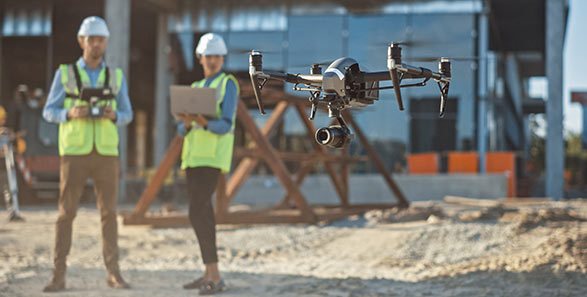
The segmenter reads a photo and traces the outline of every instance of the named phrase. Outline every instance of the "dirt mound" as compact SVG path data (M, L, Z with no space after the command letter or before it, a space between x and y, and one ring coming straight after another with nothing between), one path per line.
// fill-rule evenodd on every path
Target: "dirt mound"
M544 226L548 224L552 224L556 225L556 223L576 221L579 222L583 222L587 221L586 219L581 217L573 210L558 208L549 208L545 209L541 209L524 212L513 212L503 216L500 221L504 222L515 223L516 225L515 231L519 234L527 232L540 226Z
M544 243L542 247L544 250L551 249L552 253L550 261L547 263L554 269L558 271L577 271L583 273L587 273L587 233L577 234L573 232L564 236L550 238L547 242Z
M411 207L402 209L396 208L385 210L379 210L371 211L365 214L365 218L370 221L373 221L379 223L398 223L402 222L423 221L428 220L432 216L438 218L442 218L446 217L446 216L441 208L435 206L417 207L411 206Z
M457 216L459 221L468 222L487 220L497 220L501 218L505 214L509 212L516 212L517 210L506 209L501 206L494 207L490 207L484 208L480 210L466 211L457 214Z

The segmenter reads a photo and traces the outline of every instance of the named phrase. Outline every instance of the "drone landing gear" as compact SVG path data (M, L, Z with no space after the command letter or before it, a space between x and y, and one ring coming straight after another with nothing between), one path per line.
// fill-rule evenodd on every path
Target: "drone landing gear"
M439 81L438 84L441 94L440 110L439 117L443 118L445 114L445 108L447 100L450 83L448 82L443 82Z
M311 98L310 96L309 101L312 103L311 110L309 117L310 120L312 120L316 117L315 116L319 102L320 91L310 91Z

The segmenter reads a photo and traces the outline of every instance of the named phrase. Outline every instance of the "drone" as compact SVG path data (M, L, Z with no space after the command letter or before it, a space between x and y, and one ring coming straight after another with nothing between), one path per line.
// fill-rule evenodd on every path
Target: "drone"
M310 95L311 108L309 119L313 120L319 105L326 105L329 113L329 118L337 118L338 124L318 129L315 134L315 140L320 144L335 148L341 148L348 144L354 137L345 122L341 114L342 110L353 107L365 107L372 104L379 99L379 90L390 89L394 90L399 109L404 110L400 88L425 86L430 79L436 81L440 91L440 117L443 118L451 79L451 61L447 58L440 58L438 65L438 73L423 67L412 66L402 63L402 49L399 42L392 42L388 47L387 65L388 71L374 72L361 71L358 62L352 58L342 57L332 62L323 73L320 64L312 64L309 74L294 74L263 70L261 52L254 50L250 52L249 61L249 72L257 105L261 114L265 114L261 93L266 82L271 79L294 84L293 89L297 91L308 91ZM392 86L379 87L379 82L392 80ZM409 84L400 84L406 79L417 79L422 81Z

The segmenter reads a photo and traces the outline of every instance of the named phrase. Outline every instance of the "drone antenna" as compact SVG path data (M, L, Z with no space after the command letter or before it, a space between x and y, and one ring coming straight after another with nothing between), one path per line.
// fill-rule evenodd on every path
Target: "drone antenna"
M401 92L400 87L400 83L401 79L399 77L396 67L402 65L401 58L401 48L398 43L392 42L388 48L388 59L387 64L390 74L391 79L393 84L393 88L395 93L397 102L400 110L404 110Z
M263 72L262 61L262 54L258 51L252 50L250 56L249 61L250 63L249 72L252 84L253 84L253 90L258 107L261 114L265 114L263 103L261 97L261 92L263 85L259 81L258 74Z

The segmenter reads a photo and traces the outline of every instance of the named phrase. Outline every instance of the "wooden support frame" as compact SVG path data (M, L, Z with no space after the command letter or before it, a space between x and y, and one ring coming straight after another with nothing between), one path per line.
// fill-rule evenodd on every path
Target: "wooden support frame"
M250 115L244 102L239 99L236 118L253 139L245 148L235 148L235 157L242 157L228 180L225 175L221 175L216 191L215 213L217 224L306 223L315 223L335 220L350 215L363 213L367 210L396 207L406 207L408 203L400 189L393 180L376 151L370 144L350 112L343 111L344 117L352 127L359 140L367 152L369 159L362 157L350 157L348 149L339 150L337 155L313 140L316 127L307 117L307 100L289 98L278 103L263 128L259 129ZM286 190L286 196L274 207L262 210L230 212L229 208L237 193L261 159L270 167ZM155 175L143 193L133 213L124 216L124 225L144 224L163 227L189 225L186 214L148 215L147 211L168 172L176 163L181 153L183 138L178 135L172 142ZM377 204L350 204L348 183L350 173L349 164L354 162L371 160L381 174L399 203ZM294 108L303 122L307 135L312 141L313 151L308 153L278 152L270 143L269 139L283 119L289 107ZM340 201L340 205L310 205L300 190L304 180L317 164L322 164L331 181ZM302 165L294 176L287 170L284 161L300 162Z

